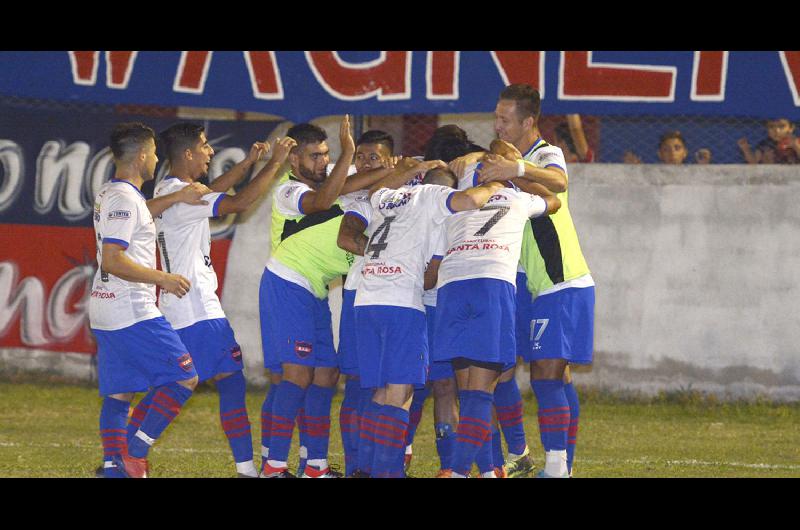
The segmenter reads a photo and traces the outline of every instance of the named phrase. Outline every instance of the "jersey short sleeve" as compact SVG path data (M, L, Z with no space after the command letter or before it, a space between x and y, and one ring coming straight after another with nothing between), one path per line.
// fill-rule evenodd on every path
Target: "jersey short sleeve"
M434 185L423 186L420 190L421 198L426 204L426 208L432 220L435 224L440 224L449 216L455 212L451 207L451 200L456 191L452 188L444 186Z
M547 211L547 205L545 200L541 197L537 195L533 195L525 192L519 191L519 195L523 199L528 218L534 218L542 216Z
M274 193L274 206L281 215L288 217L300 216L305 214L302 209L301 201L304 194L312 190L309 186L301 182L292 180L289 180L277 187Z
M343 201L344 211L344 215L352 215L362 220L366 228L371 223L373 210L368 194L362 194Z
M109 194L103 203L98 226L98 231L102 236L102 243L111 243L120 245L127 249L132 240L133 234L139 224L138 207L127 194L119 193Z
M545 168L552 167L556 167L565 172L567 167L565 159L562 150L555 146L548 145L534 152L533 159L529 161L532 162L538 167Z

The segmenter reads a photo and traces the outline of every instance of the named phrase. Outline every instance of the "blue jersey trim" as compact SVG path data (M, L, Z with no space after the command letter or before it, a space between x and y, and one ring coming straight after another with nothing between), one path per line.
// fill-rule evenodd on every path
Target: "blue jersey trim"
M302 200L305 194L310 192L309 191L311 190L306 190L308 191L303 192L299 198L298 201L297 209L302 215L306 215L302 207Z
M545 168L554 167L556 167L560 169L566 173L566 169L557 164L553 163L550 164L546 165Z
M524 155L523 153L523 158L526 158L543 140L540 136L527 151Z
M104 244L108 243L115 244L122 246L126 249L128 248L129 244L128 242L120 239L110 238L103 238L102 242Z
M129 185L135 189L138 194L143 198L145 198L145 197L139 188L137 188L134 184L129 181L120 179L113 178L109 181L115 183L124 183Z
M478 185L478 180L479 170L480 170L482 166L482 162L479 162L476 167L473 173L473 181L472 183L473 187L474 187Z
M214 203L212 211L213 217L218 217L219 213L218 212L220 203L227 195L223 193L223 194L219 195L215 202Z
M443 258L443 256L439 255L433 255L431 258L431 260L442 260Z
M451 213L456 213L456 211L452 209L451 204L452 199L454 195L457 192L453 191L448 196L446 201L446 205L448 209Z
M351 215L356 217L362 221L363 221L365 227L369 225L369 224L365 217L363 216L359 213L355 211L347 211L343 213L345 214L343 215Z

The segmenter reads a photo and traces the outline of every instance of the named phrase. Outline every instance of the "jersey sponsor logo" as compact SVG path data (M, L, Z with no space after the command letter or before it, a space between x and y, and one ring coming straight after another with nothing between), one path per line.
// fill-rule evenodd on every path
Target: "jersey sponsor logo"
M182 354L177 360L179 365L184 371L189 372L193 366L193 362L191 357L189 353Z
M92 298L105 299L114 299L116 298L115 294L104 289L98 289L92 291L91 296ZM106 281L108 280L103 280Z
M362 276L382 276L398 274L402 274L403 272L402 268L398 265L388 265L384 263L372 264L366 263L362 270Z
M447 252L448 256L452 254L462 252L485 251L499 250L502 251L510 252L510 248L508 244L498 243L492 240L478 240L476 241L468 241L450 248Z
M242 359L242 354L240 346L237 343L237 345L231 348L230 352L232 359L238 363L241 363Z
M307 358L313 351L313 346L311 343L302 341L295 341L295 352L297 356L303 359Z
M108 213L108 219L113 220L117 219L126 220L131 217L131 211L127 210L115 210Z
M390 210L401 207L409 202L411 197L411 193L405 192L401 196L397 197L390 201L382 201L379 205L379 210Z

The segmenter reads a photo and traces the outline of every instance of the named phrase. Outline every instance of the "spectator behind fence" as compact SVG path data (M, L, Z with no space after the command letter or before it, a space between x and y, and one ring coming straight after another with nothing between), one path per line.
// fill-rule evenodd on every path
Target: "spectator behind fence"
M758 143L754 153L751 149L746 136L737 141L747 164L795 164L800 163L800 139L794 136L794 124L785 118L780 118L765 121L768 137Z
M667 164L683 164L688 156L688 150L686 142L679 130L664 133L659 140L658 157L661 162ZM695 153L695 162L698 164L709 164L711 161L711 151L707 148L700 148ZM628 149L623 156L623 163L636 164L641 163L641 159L634 153Z
M595 161L595 153L589 146L584 133L580 116L579 114L568 114L566 117L566 123L562 123L554 128L552 144L562 149L565 159L567 163L587 163Z

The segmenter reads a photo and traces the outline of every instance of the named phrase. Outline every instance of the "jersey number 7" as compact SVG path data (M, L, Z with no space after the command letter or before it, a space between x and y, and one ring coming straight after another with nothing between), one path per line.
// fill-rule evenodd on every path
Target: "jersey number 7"
M480 211L491 210L498 210L473 236L482 236L486 234L501 218L507 214L511 207L505 206L493 205L491 206L484 206Z

